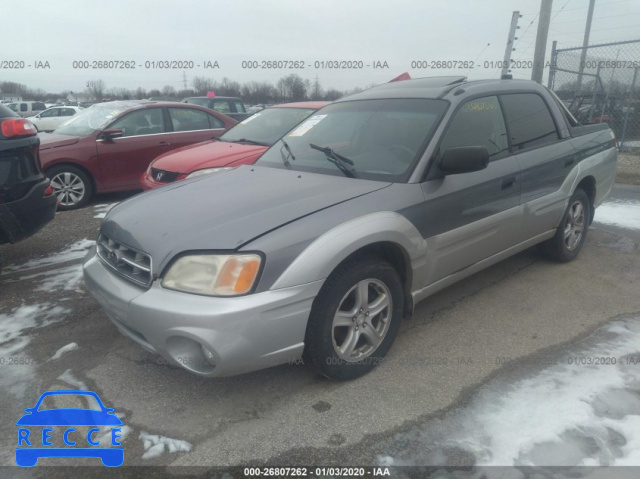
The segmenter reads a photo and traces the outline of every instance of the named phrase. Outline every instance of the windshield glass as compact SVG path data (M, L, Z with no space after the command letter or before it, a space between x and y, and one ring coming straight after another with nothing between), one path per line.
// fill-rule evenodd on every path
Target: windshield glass
M103 128L112 121L117 116L127 109L127 106L115 107L113 104L105 103L94 105L78 113L54 131L54 133L64 135L84 137L89 135L98 130Z
M258 161L258 165L337 175L343 174L335 164L335 154L332 162L327 160L328 150L351 161L354 174L357 178L374 179L385 181L406 181L449 103L441 100L421 99L381 99L341 102L325 107L283 137L284 142L275 143ZM317 147L322 147L326 151L320 151Z
M272 145L286 133L299 123L314 113L315 109L289 108L269 108L254 114L236 125L220 137L226 141L236 141L241 139L245 139L260 142L268 145Z

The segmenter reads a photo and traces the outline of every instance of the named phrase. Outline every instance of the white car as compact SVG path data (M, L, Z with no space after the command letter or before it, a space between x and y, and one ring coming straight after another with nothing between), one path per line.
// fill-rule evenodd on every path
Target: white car
M83 108L75 106L57 106L49 108L34 116L28 118L36 127L38 131L43 132L53 131L77 113L83 110Z

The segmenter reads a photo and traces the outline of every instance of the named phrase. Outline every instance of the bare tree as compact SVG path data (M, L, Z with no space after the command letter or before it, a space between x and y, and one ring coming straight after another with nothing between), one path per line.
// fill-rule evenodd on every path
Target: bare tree
M162 90L162 92L163 96L168 97L176 97L177 93L176 94L176 90L173 86L169 85L165 85Z
M100 80L92 80L88 81L86 85L88 94L94 99L98 101L102 101L104 94L106 86L104 80L98 79Z
M193 88L196 95L204 95L210 91L214 91L215 83L211 78L201 77L195 76L192 81Z

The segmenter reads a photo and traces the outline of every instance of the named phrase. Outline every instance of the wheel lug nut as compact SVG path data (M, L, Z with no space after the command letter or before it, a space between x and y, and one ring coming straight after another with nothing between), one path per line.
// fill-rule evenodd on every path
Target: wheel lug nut
M366 318L367 317L371 314L370 313L368 310L365 314Z
M357 318L355 316L352 318L352 322L355 322Z

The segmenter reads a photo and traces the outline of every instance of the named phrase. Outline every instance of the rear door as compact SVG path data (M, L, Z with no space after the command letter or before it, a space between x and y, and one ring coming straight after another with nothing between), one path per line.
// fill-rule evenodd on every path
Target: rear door
M512 246L518 242L520 225L522 220L520 205L521 174L519 162L509 154L507 134L504 118L496 95L472 99L462 104L453 115L439 144L432 168L426 181L421 185L426 199L418 221L414 221L419 227L428 244L429 268L425 284L431 283L461 270ZM480 171L439 177L437 166L447 148L463 146L485 146L490 154L490 160L487 168Z
M171 133L167 131L164 119L162 107L152 107L132 111L119 118L106 128L111 129L123 129L122 137L110 139L99 137L96 141L98 160L105 190L137 189L140 175L145 171L154 158L172 148Z
M565 208L566 194L559 189L569 173L575 165L575 151L569 139L561 139L557 126L546 102L539 93L523 93L505 94L500 96L510 138L511 152L519 163L522 170L522 198L524 219L519 237L523 241L548 231L555 227Z

